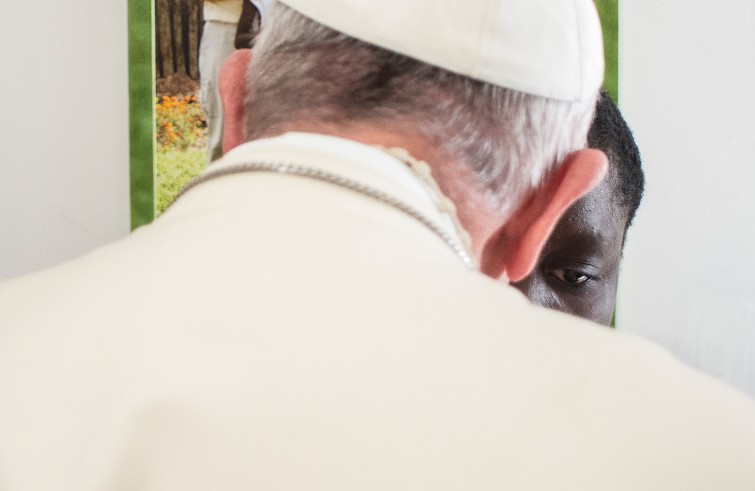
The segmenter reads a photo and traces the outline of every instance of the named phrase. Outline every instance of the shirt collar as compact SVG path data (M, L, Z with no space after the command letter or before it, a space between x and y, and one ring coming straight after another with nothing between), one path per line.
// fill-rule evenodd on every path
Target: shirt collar
M459 233L453 219L442 204L448 200L420 178L406 163L383 149L340 137L312 133L290 132L280 136L247 142L233 149L221 159L211 164L208 170L216 171L220 169L242 163L253 162L297 164L339 175L379 190L409 205L432 220L445 231L461 243L465 243L464 232Z

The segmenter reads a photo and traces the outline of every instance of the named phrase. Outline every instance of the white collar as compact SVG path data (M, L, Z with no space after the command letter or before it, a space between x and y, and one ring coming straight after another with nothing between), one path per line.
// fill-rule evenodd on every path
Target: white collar
M378 190L409 205L430 219L442 230L461 244L469 252L471 247L469 235L461 226L457 219L454 205L440 190L430 174L430 168L423 162L416 161L403 149L389 149L363 144L349 139L312 133L290 132L280 136L247 142L235 148L209 167L204 174L215 172L249 162L294 164L338 175Z
M347 139L333 136L299 132L289 132L280 136L252 141L240 145L229 152L221 159L211 164L210 169L222 168L246 161L251 158L264 161L285 158L299 164L314 166L335 172L359 168L387 178L411 195L422 196L426 194L425 188L421 182L407 165L395 157L378 148ZM347 163L348 167L342 164Z

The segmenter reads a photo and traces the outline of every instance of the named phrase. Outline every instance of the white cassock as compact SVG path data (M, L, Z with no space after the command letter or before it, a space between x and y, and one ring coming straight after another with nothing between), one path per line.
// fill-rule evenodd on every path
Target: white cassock
M5 491L176 490L354 491L359 490L754 490L755 484L755 404L744 395L687 368L645 341L558 313L532 307L518 291L469 270L447 243L413 216L354 190L304 177L257 171L214 179L192 189L152 225L141 228L126 239L49 270L0 284L0 489ZM381 190L409 204L453 237L453 228L444 222L430 195L403 163L379 149L336 138L296 133L242 145L208 170L245 162L291 163L325 171Z

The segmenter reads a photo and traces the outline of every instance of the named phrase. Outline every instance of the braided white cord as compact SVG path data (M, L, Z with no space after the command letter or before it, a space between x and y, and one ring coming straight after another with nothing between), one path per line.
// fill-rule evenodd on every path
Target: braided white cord
M230 175L253 172L267 172L293 175L322 181L360 193L393 207L411 216L420 222L447 243L469 270L477 270L476 262L461 243L431 220L411 206L382 191L344 177L317 169L294 164L276 162L272 163L264 162L246 162L211 170L194 179L179 192L174 202L196 186L213 179Z

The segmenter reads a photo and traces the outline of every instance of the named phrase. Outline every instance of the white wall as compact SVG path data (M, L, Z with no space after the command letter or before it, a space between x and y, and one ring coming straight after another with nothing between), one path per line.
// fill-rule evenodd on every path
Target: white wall
M682 0L630 0L620 2L620 105L634 131L642 153L647 179L647 193L628 243L619 294L618 327L657 341L689 364L737 386L755 397L755 123L755 0L704 0L697 2Z
M0 280L35 270L78 255L99 245L126 235L129 229L129 195L127 57L127 1L78 0L74 2L42 0L7 4L0 19L0 64L3 74L0 78L0 93L3 101L0 124Z

